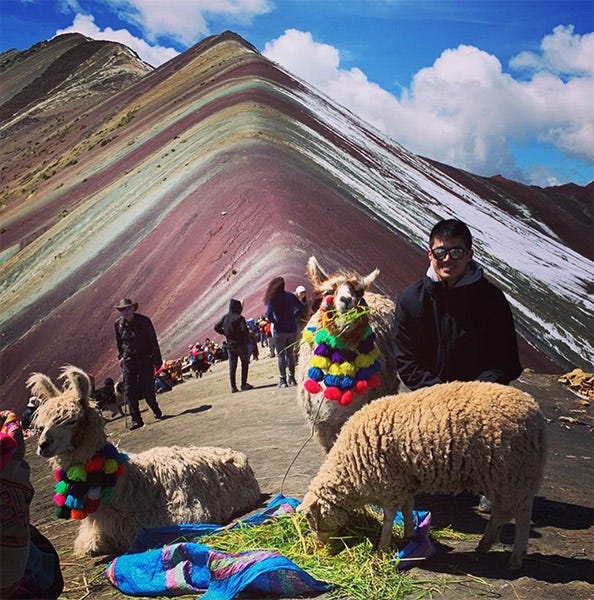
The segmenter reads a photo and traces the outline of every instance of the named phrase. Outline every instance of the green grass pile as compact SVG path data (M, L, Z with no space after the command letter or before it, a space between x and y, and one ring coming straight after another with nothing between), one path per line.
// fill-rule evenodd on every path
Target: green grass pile
M380 553L373 550L372 540L376 541L379 535L380 525L376 518L370 515L358 514L354 525L332 541L328 546L320 547L314 537L305 518L297 513L277 518L258 526L236 528L201 538L200 542L226 552L239 552L258 549L274 551L287 557L315 578L334 584L335 587L328 597L338 600L400 599L414 591L416 584L410 576L398 570L398 560L393 557L394 552ZM402 537L402 528L394 527L394 537Z

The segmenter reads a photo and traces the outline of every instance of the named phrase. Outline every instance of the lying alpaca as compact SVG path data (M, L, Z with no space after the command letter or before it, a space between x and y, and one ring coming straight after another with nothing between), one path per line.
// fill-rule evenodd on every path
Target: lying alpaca
M127 550L140 528L204 522L225 523L236 513L242 513L256 506L260 496L259 486L245 455L230 449L209 447L156 447L144 452L127 456L108 443L100 413L90 401L90 380L83 370L68 365L62 369L63 391L59 390L46 375L35 373L27 381L28 388L42 401L35 415L35 426L43 428L38 445L38 454L49 459L57 479L55 500L58 505L58 517L82 519L74 547L76 555L118 554Z
M366 291L379 275L378 268L365 277L353 272L342 272L329 276L323 272L316 258L311 256L307 264L307 274L316 292L324 296L322 306L311 318L306 327L299 351L297 399L325 452L330 450L342 426L348 418L364 405L379 397L398 392L399 382L396 372L394 338L393 332L395 308L394 302L385 296ZM370 384L357 384L349 394L328 389L329 379L325 377L318 387L309 381L312 358L316 364L320 344L314 349L315 340L320 338L320 330L326 328L346 342L347 347L356 348L361 336L366 330L367 324L372 328L379 353L378 362L380 367L375 377L369 379ZM329 370L336 369L340 374L340 366L332 365ZM326 375L327 371L318 374L318 379Z
M344 426L337 440L310 486L298 511L305 513L320 541L325 542L345 523L352 509L375 503L384 507L384 518L379 547L389 547L393 520L398 507L403 511L405 536L413 536L413 496L420 492L457 494L465 490L484 494L492 501L491 516L478 547L484 553L498 540L502 526L514 517L516 524L515 542L509 564L510 568L520 568L527 547L533 499L542 480L546 455L545 422L537 404L530 396L514 388L498 384L472 381L446 383L378 400L360 410Z

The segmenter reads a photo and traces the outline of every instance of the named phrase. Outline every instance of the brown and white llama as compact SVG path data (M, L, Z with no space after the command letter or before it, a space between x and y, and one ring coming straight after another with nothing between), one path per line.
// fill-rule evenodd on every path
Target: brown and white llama
M37 452L48 459L55 470L56 490L54 500L58 506L58 517L81 519L79 532L74 543L74 552L78 555L118 554L129 548L140 528L204 522L227 523L234 514L243 513L255 507L260 499L259 485L245 455L232 449L211 447L155 447L142 453L126 455L107 442L103 419L90 395L90 378L78 367L66 366L62 369L63 390L59 390L45 374L33 373L26 383L33 394L42 401L35 415L35 425L41 428Z
M308 260L306 272L316 293L321 294L323 298L320 308L311 318L306 327L299 349L297 399L303 410L307 421L312 427L316 437L326 452L330 450L342 426L352 414L373 400L385 395L398 393L399 383L395 362L394 329L395 302L383 295L367 291L380 273L377 268L365 277L355 272L338 272L328 276L321 268L316 258L312 255ZM327 375L339 377L338 385L327 385L333 382ZM320 369L312 379L312 367ZM364 338L369 332L369 326L373 333L371 337ZM374 341L377 348L369 352ZM352 379L353 386L349 388L350 381L344 377ZM324 330L333 336L325 340L327 336ZM373 364L376 357L379 364ZM374 368L380 368L373 374Z

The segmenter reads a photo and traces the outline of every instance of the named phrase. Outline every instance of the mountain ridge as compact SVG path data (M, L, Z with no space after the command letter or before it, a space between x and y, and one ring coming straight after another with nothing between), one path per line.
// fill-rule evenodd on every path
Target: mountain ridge
M242 298L247 317L263 313L262 295L269 278L282 273L291 287L304 282L305 260L314 253L326 269L382 270L376 287L394 297L427 269L423 249L429 229L438 218L456 215L468 222L475 235L477 259L509 296L518 323L524 364L544 370L583 364L592 353L587 337L592 301L586 283L594 266L568 243L588 226L577 219L555 232L547 222L535 221L532 211L499 182L488 181L416 156L267 59L236 34L229 32L200 41L196 46L63 122L64 139L46 139L45 153L52 161L24 182L15 176L4 187L1 279L3 372L1 377L2 397L23 397L24 380L31 369L53 373L65 362L75 362L98 377L118 376L113 337L113 306L124 296L133 296L155 323L165 356L180 356L193 341L212 335L212 325L225 310L230 296ZM5 147L3 175L13 173L15 159ZM539 248L540 256L519 256L528 242ZM0 136L15 144L10 128L0 123ZM554 205L547 220L562 212ZM553 256L563 257L563 271ZM461 185L469 177L474 189ZM488 196L499 194L499 205Z

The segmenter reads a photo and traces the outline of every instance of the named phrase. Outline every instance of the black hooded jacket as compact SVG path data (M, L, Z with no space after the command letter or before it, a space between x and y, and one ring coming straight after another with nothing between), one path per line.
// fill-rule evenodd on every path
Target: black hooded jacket
M405 385L412 390L440 383L457 380L465 381L478 380L507 384L520 375L522 368L519 361L516 334L511 309L502 291L480 274L472 283L449 289L444 282L434 281L427 276L405 289L400 296L396 312L396 339L398 372Z
M214 329L217 333L225 336L229 347L234 348L243 346L247 346L249 339L249 332L245 318L241 315L242 309L242 305L240 301L232 298L229 303L229 312L215 324Z

